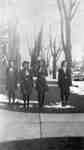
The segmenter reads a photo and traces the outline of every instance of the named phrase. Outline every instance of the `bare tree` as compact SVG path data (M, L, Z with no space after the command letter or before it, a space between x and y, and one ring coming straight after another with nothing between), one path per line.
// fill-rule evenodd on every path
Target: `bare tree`
M57 0L57 3L60 15L60 20L61 36L62 44L65 55L65 57L68 63L70 69L71 69L72 59L71 51L72 47L71 40L71 24L74 17L76 13L79 6L79 0L67 0L69 1L63 0Z
M42 50L42 43L43 29L43 25L42 25L36 39L34 41L34 47L31 52L31 60L33 64L33 61L38 61L37 60L38 56L39 57ZM36 62L34 62L34 63L35 63Z
M31 66L33 70L34 74L36 72L37 60L40 55L40 54L42 50L42 43L43 29L43 25L42 25L36 39L34 39L34 47L30 47L29 44L28 37L27 40L27 46L29 54L31 58Z
M19 50L20 39L19 38L19 33L17 31L17 24L12 24L14 25L11 24L9 25L8 34L9 39L8 44L8 59L15 60L17 67L21 66L20 65L20 59L21 61Z
M49 67L51 54L50 49L49 51L50 47L48 46L44 48L46 55L45 61L46 63L47 69Z
M5 57L3 58L7 57L7 52L8 38L8 26L6 25L2 26L0 26L0 58L2 58ZM1 61L0 59L1 62L5 62L3 61Z
M53 79L56 79L56 72L57 62L59 58L62 51L61 46L60 48L60 44L58 48L56 46L56 36L55 38L52 42L52 38L50 34L49 44L50 42L49 46L50 45L51 54L53 58Z

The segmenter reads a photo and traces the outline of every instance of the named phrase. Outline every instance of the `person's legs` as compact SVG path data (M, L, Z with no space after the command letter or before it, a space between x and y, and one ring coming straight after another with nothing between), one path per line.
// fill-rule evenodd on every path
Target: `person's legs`
M15 104L15 91L12 92L13 104Z
M44 104L45 94L44 90L42 93L42 97L41 106L45 105Z
M67 105L70 93L70 91L69 87L67 87L65 93L65 104Z
M44 101L44 94L42 90L40 93L40 108L42 108Z
M40 108L41 97L41 93L42 92L38 91L38 98L39 106Z
M60 93L62 105L63 107L65 105L64 92L64 88L61 87L60 89Z
M29 110L29 96L27 96L27 107Z
M26 108L26 98L25 94L23 94L23 98L24 104L24 108Z
M11 104L11 94L12 94L10 89L8 92L8 94L9 104Z
M67 95L65 95L65 105L67 105L69 96Z

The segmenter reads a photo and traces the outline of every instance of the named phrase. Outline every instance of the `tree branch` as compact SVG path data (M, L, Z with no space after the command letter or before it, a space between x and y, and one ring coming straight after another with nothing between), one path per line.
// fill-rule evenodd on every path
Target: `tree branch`
M67 15L68 13L67 12L66 5L64 1L65 0L61 0L63 10L65 18L69 17Z
M56 36L53 42L53 43L54 55L56 53Z
M62 50L63 49L59 48L56 60L57 62L61 54Z
M52 57L53 55L53 49L52 51L53 45L51 35L50 36L49 41L49 46L51 51Z
M74 4L74 5L71 16L71 21L73 19L76 13L80 3L79 1L75 3Z
M56 36L53 43L54 53L55 57L57 58L58 55L61 49L60 50L60 45L58 49L56 47Z
M72 0L71 1L71 12L76 5L77 1L78 0L74 0L72 3Z
M55 54L56 57L56 59L59 53L60 49L59 47L56 51L56 56Z
M62 13L62 9L60 0L57 0L58 10L59 8L60 17L63 17Z
M54 55L53 48L51 48L50 47L52 56Z
M61 40L63 48L64 49L65 49L65 45L64 38L63 25L63 19L61 17L61 24L60 22L61 32Z
M65 4L64 6L64 0L63 1L57 0L57 3L60 15L60 26L61 36L61 40L63 47L64 50L65 48L64 36L63 29L63 17L62 10L61 1L64 8L66 14Z

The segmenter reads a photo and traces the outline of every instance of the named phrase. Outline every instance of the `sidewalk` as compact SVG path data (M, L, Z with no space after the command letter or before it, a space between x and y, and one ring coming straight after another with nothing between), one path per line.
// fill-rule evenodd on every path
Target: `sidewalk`
M0 110L0 142L9 141L30 139L35 139L40 138L40 131L39 122L39 118L38 114L32 114L17 112L10 111L4 110Z
M40 139L41 136L41 138L58 137L71 137L78 136L76 137L82 136L80 137L84 136L84 115L82 114L46 114L32 113L16 112L5 110L0 110L0 142L11 141L27 140L32 139Z
M75 137L73 136L79 137L79 136L83 137L84 135L84 114L74 113L55 113L57 112L48 113L41 111L41 113L38 113L38 107L36 113L36 109L33 113L29 112L25 112L21 110L18 111L16 107L15 109L16 106L20 109L20 107L23 107L23 103L21 106L21 103L19 106L15 105L10 109L8 109L8 101L7 96L3 95L0 95L0 142L9 141L29 140L32 139L48 138L61 137ZM58 110L56 105L50 105L52 106L45 105L45 109L56 108L54 109ZM30 108L33 104L38 106L37 101L30 101ZM7 107L5 110L4 107ZM20 101L20 102L24 103L22 102L24 101Z

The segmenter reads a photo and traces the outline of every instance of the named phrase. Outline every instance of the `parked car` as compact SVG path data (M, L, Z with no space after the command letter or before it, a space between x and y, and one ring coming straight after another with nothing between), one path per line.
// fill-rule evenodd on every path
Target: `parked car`
M72 76L72 80L77 81L84 81L84 73L82 72L79 71L81 70L75 70L77 71L73 71Z
M72 74L72 80L77 81L79 81L79 76L80 72L78 71L73 71Z
M84 73L82 72L80 72L79 77L80 82L81 81L84 81Z

